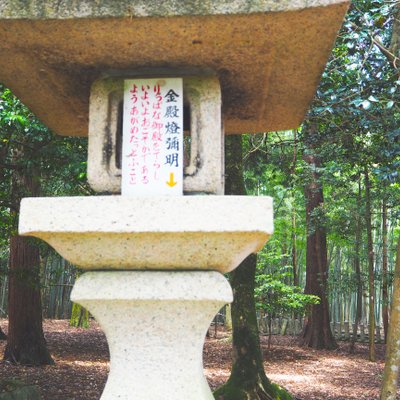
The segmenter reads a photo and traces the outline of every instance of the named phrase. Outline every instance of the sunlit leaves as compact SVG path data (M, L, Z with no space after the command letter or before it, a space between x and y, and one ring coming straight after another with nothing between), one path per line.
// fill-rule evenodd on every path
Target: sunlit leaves
M41 191L43 195L62 195L87 193L88 191L85 181L86 175L86 140L81 138L64 138L55 136L12 94L10 90L0 85L0 235L3 242L7 240L12 220L18 216L10 214L11 194L11 176L16 173L32 177L41 182Z
M257 308L262 310L272 318L286 316L290 316L291 313L295 312L303 315L308 305L317 304L321 301L317 296L303 294L301 288L283 283L282 277L278 276L274 276L267 274L259 274L256 279L256 287L255 291L256 303Z

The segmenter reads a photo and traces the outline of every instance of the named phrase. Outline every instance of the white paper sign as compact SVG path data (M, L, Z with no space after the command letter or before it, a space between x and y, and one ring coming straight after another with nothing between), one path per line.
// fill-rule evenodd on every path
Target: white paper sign
M123 144L122 153L122 195L139 196L168 195L183 195L183 86L181 78L169 78L167 79L144 79L126 80L124 86Z

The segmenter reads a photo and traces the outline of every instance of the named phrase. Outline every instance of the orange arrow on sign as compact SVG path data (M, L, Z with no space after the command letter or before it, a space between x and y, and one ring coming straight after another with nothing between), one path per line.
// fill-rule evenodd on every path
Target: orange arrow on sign
M177 183L178 182L174 181L174 173L170 173L170 177L169 181L168 181L165 183L171 187L175 186Z

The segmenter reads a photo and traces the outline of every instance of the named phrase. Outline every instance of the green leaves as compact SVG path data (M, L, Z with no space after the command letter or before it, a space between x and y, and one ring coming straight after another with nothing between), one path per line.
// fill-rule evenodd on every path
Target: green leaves
M64 138L55 136L12 94L10 90L0 85L0 219L0 233L2 241L6 241L16 223L17 214L10 209L13 202L11 181L13 176L30 177L41 182L42 195L63 195L86 194L91 193L86 184L86 168L87 140L80 138Z
M257 275L255 292L257 308L262 310L271 317L288 316L292 313L304 314L307 307L312 304L319 304L320 300L317 296L303 294L301 288L287 285L280 280L268 274Z
M371 107L371 102L368 100L364 100L361 104L362 108L365 110L369 110Z
M370 102L374 102L376 103L380 101L375 97L372 95L371 94L368 98L368 99Z
M386 109L391 109L394 105L395 104L393 100L389 100L386 104L386 108L385 106Z
M342 272L351 270L357 220L364 215L363 183L359 181L360 172L367 168L370 174L375 215L377 225L382 199L386 201L391 213L391 225L396 226L400 212L400 87L398 64L396 68L376 42L387 48L390 44L395 2L354 0L318 89L317 95L304 125L298 131L270 133L248 137L246 144L246 187L251 194L274 196L275 233L260 255L258 274L267 276L266 281L258 281L257 297L259 307L270 312L279 312L267 305L272 302L282 309L280 298L296 307L297 303L287 298L286 288L281 285L290 285L293 281L293 267L300 286L305 284L305 233L304 186L313 167L307 166L302 160L306 147L312 148L323 162L317 169L324 191L324 204L315 210L311 217L313 223L323 225L328 233L329 259L331 271L336 263L341 264ZM347 260L339 260L335 252L339 251ZM378 225L375 234L379 237Z

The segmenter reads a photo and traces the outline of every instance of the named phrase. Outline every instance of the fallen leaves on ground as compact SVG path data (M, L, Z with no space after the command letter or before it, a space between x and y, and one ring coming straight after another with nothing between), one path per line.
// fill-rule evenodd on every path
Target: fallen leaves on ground
M354 354L349 354L347 342L341 342L339 349L332 351L324 351L298 347L295 336L273 336L271 352L267 350L267 337L261 337L265 368L268 378L289 390L298 400L377 400L384 366L384 345L377 344L377 363L368 362L368 345L359 343ZM46 320L44 324L45 336L55 364L54 366L34 367L16 366L4 361L0 361L0 378L18 378L27 383L36 384L40 389L43 400L99 400L107 378L109 366L108 348L105 337L97 323L92 322L89 329L71 328L66 320ZM210 386L213 390L225 382L230 375L231 359L231 343L229 334L220 328L216 337L207 338L204 349L204 371ZM0 320L0 327L7 332L7 320ZM5 342L0 340L0 355L4 352Z

